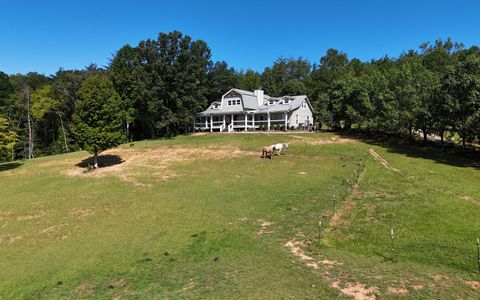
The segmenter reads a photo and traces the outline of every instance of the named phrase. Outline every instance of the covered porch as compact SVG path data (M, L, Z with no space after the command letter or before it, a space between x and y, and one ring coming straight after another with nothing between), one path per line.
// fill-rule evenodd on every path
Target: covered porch
M257 130L265 130L269 131L273 129L288 130L289 125L288 122L288 113L286 112L281 113L249 112L247 113L217 114L213 114L197 117L194 123L194 129L200 131L207 131L214 132L212 131L227 132Z

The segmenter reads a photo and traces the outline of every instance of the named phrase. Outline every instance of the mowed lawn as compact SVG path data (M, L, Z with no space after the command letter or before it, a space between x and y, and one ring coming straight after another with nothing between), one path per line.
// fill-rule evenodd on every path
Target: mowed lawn
M91 173L82 173L89 154L81 152L0 165L0 298L134 298L297 298L374 297L391 298L406 297L475 298L479 295L480 275L476 273L476 237L480 235L480 171L475 158L457 158L451 155L419 149L388 148L326 133L312 134L293 133L288 135L237 134L231 135L213 134L182 136L168 140L145 141L119 147L105 153L104 168ZM258 158L262 146L287 141L291 147L272 160ZM395 231L393 251L390 235L391 227Z

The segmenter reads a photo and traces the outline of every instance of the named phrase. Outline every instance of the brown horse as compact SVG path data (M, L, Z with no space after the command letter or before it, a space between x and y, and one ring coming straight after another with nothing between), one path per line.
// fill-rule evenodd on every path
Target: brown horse
M272 146L267 146L263 148L262 152L262 156L260 157L265 158L273 159L274 149Z

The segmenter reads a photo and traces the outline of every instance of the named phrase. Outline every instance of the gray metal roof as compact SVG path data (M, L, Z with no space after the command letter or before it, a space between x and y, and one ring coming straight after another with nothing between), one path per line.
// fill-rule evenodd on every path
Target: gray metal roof
M276 103L271 105L267 103L258 108L258 112L287 112L295 110L299 108L303 102L303 101L307 99L307 95L302 95L298 96L285 96L281 97L279 101ZM289 100L288 104L283 102L288 99Z
M243 107L227 107L215 109L213 107L214 103L221 103L221 101L215 101L204 111L198 114L202 116L222 114L253 112L257 113L278 112L287 112L295 110L300 107L304 100L306 100L311 110L314 111L306 95L276 97L272 97L268 95L264 95L264 102L260 107L258 104L256 95L252 92L234 88L228 91L224 96L233 91L239 94L243 101ZM290 100L288 104L283 102L287 99ZM268 103L273 100L275 104L270 104Z

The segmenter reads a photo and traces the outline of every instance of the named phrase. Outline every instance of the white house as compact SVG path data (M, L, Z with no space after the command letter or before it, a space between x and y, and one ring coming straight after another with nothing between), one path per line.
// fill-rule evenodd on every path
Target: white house
M264 94L263 90L256 90L253 92L237 89L231 89L222 96L221 100L213 102L206 110L198 114L197 119L194 126L196 130L224 131L231 132L237 130L249 130L262 129L269 130L274 128L287 130L293 128L297 128L313 124L313 116L314 110L307 96L306 95L294 96L285 96L278 98L269 96Z

